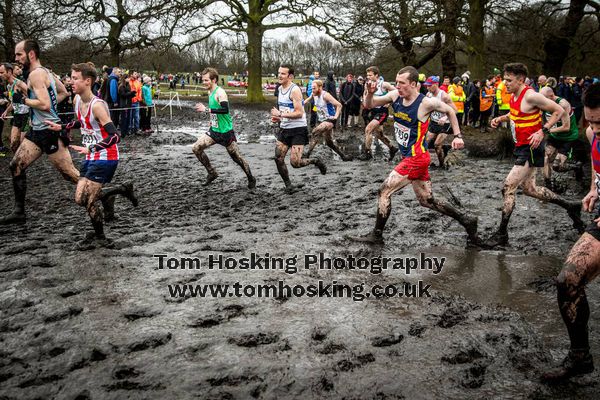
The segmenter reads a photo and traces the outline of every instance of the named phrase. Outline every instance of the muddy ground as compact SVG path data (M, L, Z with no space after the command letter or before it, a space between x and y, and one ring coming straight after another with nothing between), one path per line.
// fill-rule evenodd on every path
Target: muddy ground
M200 186L206 174L191 151L191 144L208 122L187 109L175 110L176 118L158 117L158 131L149 138L127 137L121 145L122 160L114 183L134 180L141 203L137 209L124 200L117 201L118 219L106 226L113 246L82 251L75 248L90 226L85 211L73 203L74 190L43 158L29 169L28 222L20 227L0 227L0 399L100 399L193 398L220 399L273 398L418 399L422 398L593 399L598 395L598 372L553 388L538 382L540 372L564 356L569 343L557 309L553 282L570 247L579 238L563 210L520 195L510 226L511 244L505 251L465 250L466 234L456 222L420 207L410 189L395 195L384 246L371 247L349 242L343 235L367 232L373 226L378 186L395 164L385 161L386 150L377 149L374 162L343 162L325 147L319 146L314 153L325 160L330 171L324 177L313 167L289 170L292 181L306 186L294 195L285 194L274 163L272 133L265 118L268 107L235 106L235 121L242 149L257 179L257 189L248 191L243 173L217 145L207 152L221 176L208 188ZM448 258L440 275L425 272L406 275L401 269L375 274L362 270L303 270L293 274L282 271L208 270L160 270L154 254L205 259L211 254L242 258L251 254L287 257L309 254L404 257L421 254ZM466 139L473 154L463 151L452 156L455 166L449 171L432 170L433 190L447 198L453 193L460 203L479 217L481 234L488 236L499 221L502 180L512 166L510 160L471 157L496 145L496 136L471 133ZM351 285L430 283L432 298L399 298L354 300L347 298L171 298L168 284L275 283L280 280L292 285L334 280ZM588 290L592 352L600 358L598 334L600 291L596 282ZM11 211L13 196L7 158L0 159L0 208L3 214ZM353 128L337 135L341 146L356 155L363 131ZM559 178L567 197L581 198L584 189L568 175Z

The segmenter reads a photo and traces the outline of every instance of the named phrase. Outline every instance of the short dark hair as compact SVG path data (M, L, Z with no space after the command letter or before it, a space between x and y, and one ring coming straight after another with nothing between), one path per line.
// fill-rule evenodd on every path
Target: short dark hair
M289 64L285 64L285 63L280 65L280 68L284 68L288 69L288 74L290 75L294 75L294 67Z
M371 66L366 69L366 72L372 72L374 74L379 76L380 75L380 71L378 67L376 66Z
M399 70L397 74L399 75L407 73L409 74L408 76L409 82L418 82L419 76L417 69L412 66L406 66Z
M23 39L23 44L26 55L27 54L31 51L33 51L37 59L38 58L39 60L40 54L40 48L38 42L32 39L25 39L24 41Z
M528 69L526 65L521 63L508 63L506 64L505 64L503 69L505 73L512 74L518 77L527 78L528 74Z
M208 74L210 80L218 80L219 75L217 70L216 69L211 67L207 67L202 71L201 75L205 75Z
M13 65L10 63L4 62L6 63L1 63L0 65L1 65L8 71L14 72L13 71Z
M97 72L94 65L90 63L80 63L76 64L72 64L71 68L73 71L80 72L83 78L85 79L90 77L93 83L96 80L97 76Z
M594 83L587 88L584 92L582 98L583 106L594 109L600 107L600 83Z

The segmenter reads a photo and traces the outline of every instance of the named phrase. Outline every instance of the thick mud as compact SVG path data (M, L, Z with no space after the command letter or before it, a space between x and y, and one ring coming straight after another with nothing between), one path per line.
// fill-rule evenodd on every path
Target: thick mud
M184 107L171 122L168 117L157 117L158 131L149 138L127 136L121 146L122 158L114 183L133 179L141 202L137 209L121 198L117 201L117 219L105 227L111 246L82 251L75 246L91 228L85 210L74 204L74 186L63 180L44 157L28 170L27 222L24 226L0 227L0 399L56 399L189 398L226 399L322 398L375 399L433 398L470 399L482 398L597 399L597 372L554 388L539 383L538 374L564 356L569 343L557 309L553 279L577 236L565 211L519 194L510 227L510 244L505 251L465 250L466 234L457 222L420 207L409 187L395 195L384 246L371 247L347 241L343 236L364 233L373 227L378 187L395 164L385 161L387 150L376 147L374 162L343 162L325 146L318 146L314 154L327 162L328 173L323 177L314 166L289 170L292 182L305 184L296 194L286 194L274 162L274 140L264 107L236 106L234 120L242 151L258 181L256 190L247 190L244 173L218 144L206 151L220 176L208 188L201 185L207 173L191 151L191 145L208 121ZM432 298L401 298L371 299L286 297L270 298L240 297L224 298L170 297L168 284L276 284L280 279L290 286L324 281L366 286L424 282L431 285ZM491 233L500 219L502 181L511 167L510 160L471 157L464 151L450 154L455 165L448 171L432 170L433 191L460 204L478 216L482 235ZM441 274L388 270L377 274L364 270L304 270L303 255L323 253L327 256L406 257L419 255L447 257ZM237 258L252 254L299 258L298 273L275 270L180 270L159 269L156 254L207 259L209 254ZM595 282L588 289L592 353L600 355L598 334L600 291ZM7 214L13 206L12 187L5 158L0 160L0 209ZM335 133L343 150L358 155L363 130L353 129ZM581 198L584 189L566 173L558 178L566 197ZM473 132L465 138L481 148L498 142L491 135L479 137Z

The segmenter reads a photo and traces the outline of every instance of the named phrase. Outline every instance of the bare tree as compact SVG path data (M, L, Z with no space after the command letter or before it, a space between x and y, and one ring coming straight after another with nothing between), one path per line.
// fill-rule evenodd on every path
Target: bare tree
M119 65L120 59L124 52L128 50L153 47L156 43L171 39L180 25L180 21L183 16L193 14L198 7L189 7L189 2L182 0L138 0L134 1L120 0L55 0L56 14L63 13L68 13L74 16L77 24L74 29L81 32L83 37L97 45L97 51L101 52L108 48L111 56L110 60L113 65Z
M271 30L285 28L303 27L310 25L318 25L324 22L317 18L316 8L320 3L316 0L299 0L295 1L275 0L207 0L206 4L202 4L203 8L203 18L188 28L187 33L197 35L187 41L186 46L205 40L216 32L231 32L244 35L246 40L246 52L249 78L248 82L247 101L252 102L263 101L262 84L262 57L264 32ZM295 54L289 54L291 58ZM291 60L280 60L287 62Z
M49 43L62 28L68 17L64 14L54 15L53 12L54 6L52 0L5 0L0 3L0 23L3 33L0 37L0 47L6 60L14 60L14 49L18 40L27 38L36 39L44 45Z
M327 31L331 36L352 47L365 49L382 49L390 45L400 54L401 60L404 65L411 65L420 68L435 57L440 51L442 47L442 38L441 34L444 28L444 22L440 18L443 13L440 0L394 0L386 2L375 0L359 0L350 4L341 5L339 0L331 0L328 5L330 15L334 22Z

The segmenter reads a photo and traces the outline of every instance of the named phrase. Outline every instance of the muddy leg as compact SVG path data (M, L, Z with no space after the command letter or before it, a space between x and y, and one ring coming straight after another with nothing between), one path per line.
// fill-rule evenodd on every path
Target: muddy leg
M477 217L470 216L464 211L459 210L447 202L442 199L433 196L431 181L422 181L416 180L412 182L413 188L421 206L429 208L451 217L461 224L466 229L468 237L468 242L474 244L478 244L479 242L477 231L478 222Z
M192 150L198 159L203 165L206 169L208 173L206 180L203 184L203 186L207 186L219 176L212 166L208 157L204 151L207 148L216 143L211 137L206 134L202 134L193 146Z
M503 204L501 221L497 231L489 238L485 242L485 247L492 248L498 246L506 245L508 242L508 232L507 230L511 215L515 206L515 193L519 185L529 177L533 175L535 171L526 164L526 166L514 165L504 182L502 191L503 197Z
M86 208L94 230L95 238L100 240L105 239L103 224L103 216L102 209L98 207L97 202L101 196L102 184L91 181L85 178L81 178L78 183L76 191L75 200L77 204Z
M60 173L65 180L72 183L77 184L79 180L79 171L74 165L70 154L68 149L61 140L58 140L58 151L48 156L48 159L52 164Z
M304 154L304 158L309 158L312 152L321 139L322 136L325 129L326 128L322 125L325 123L321 123L316 127L312 130L311 136L309 144L308 149Z
M288 151L288 146L283 143L277 140L275 150L275 161L278 171L280 175L283 180L286 187L287 188L291 187L291 182L289 178L289 175L287 167L285 164L285 157Z
M557 299L562 318L567 328L570 341L570 352L560 367L544 374L543 379L547 381L556 381L568 378L572 376L593 372L593 361L589 351L588 323L590 311L585 291L585 285L597 277L600 272L600 242L589 234L585 232L571 250L564 266L557 279Z
M399 173L393 170L382 184L379 190L378 199L378 203L375 226L373 230L366 235L354 237L347 237L351 240L370 243L379 243L383 241L383 237L382 234L391 212L391 196L396 192L407 186L410 182L407 176L400 175Z
M389 149L389 156L388 160L391 161L394 157L398 151L398 148L392 144L390 140L383 134L383 126L379 126L379 127L376 131L376 135L378 139L384 143Z
M573 221L573 227L582 233L585 227L585 225L581 219L580 216L582 204L578 201L569 201L551 191L549 188L537 186L535 182L535 176L534 169L532 169L532 173L525 179L521 185L523 189L524 194L540 200L549 202L558 205L566 210L569 216Z
M372 158L371 149L373 138L374 131L379 127L379 122L376 120L372 120L366 125L365 132L365 139L363 153L360 158L362 160L367 160Z
M545 151L545 158L543 170L543 174L544 178L545 186L550 188L551 180L552 165L557 153L556 148L548 144L547 143Z
M343 153L339 148L337 144L333 138L333 126L330 130L326 131L324 135L327 146L331 148L334 152L340 156L343 161L351 161L352 157Z
M240 152L239 147L236 142L232 142L227 148L228 153L234 162L240 166L246 175L248 180L248 188L253 189L256 185L256 180L252 174L249 166L245 159L242 156Z
M439 133L441 134L438 134L435 140L434 145L435 151L438 158L439 165L440 167L444 167L445 163L445 153L443 147L444 142L447 136L447 135L443 133Z
M13 153L14 154L16 154L17 150L21 143L21 132L19 128L15 126L13 126L11 130L10 142L10 146Z
M321 174L325 175L327 170L326 166L319 158L303 159L302 157L304 145L293 145L291 148L290 164L291 164L293 168L301 168L312 164L316 166L320 170Z
M27 185L26 180L26 168L41 156L42 152L40 148L32 142L26 139L18 149L10 163L9 166L11 172L15 199L14 209L12 213L7 216L0 219L0 225L4 225L18 223L24 223L26 218L25 215L25 202Z

